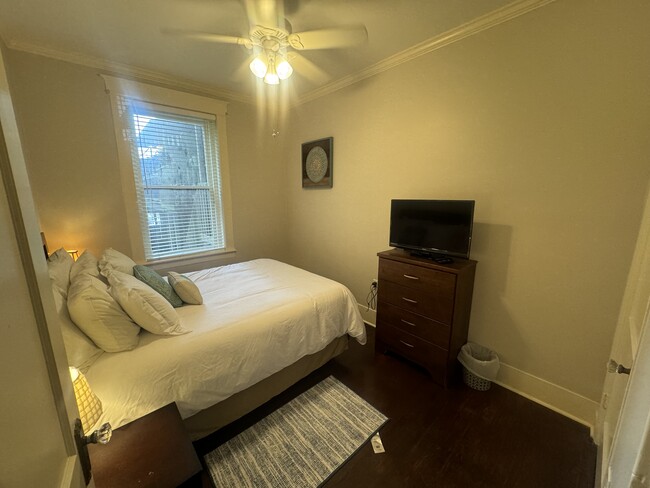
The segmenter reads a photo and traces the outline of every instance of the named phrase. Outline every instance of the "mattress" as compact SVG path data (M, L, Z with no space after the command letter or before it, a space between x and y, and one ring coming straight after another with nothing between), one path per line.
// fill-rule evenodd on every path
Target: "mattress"
M187 305L177 309L183 326L192 332L179 336L161 336L142 331L139 344L134 350L117 353L104 353L85 374L103 406L103 413L97 424L109 421L114 429L172 402L176 402L182 418L187 418L259 382L308 355L318 352L335 339L347 334L362 344L366 341L365 329L356 301L350 291L341 284L298 268L271 259L261 259L185 274L197 284L203 296L204 305Z

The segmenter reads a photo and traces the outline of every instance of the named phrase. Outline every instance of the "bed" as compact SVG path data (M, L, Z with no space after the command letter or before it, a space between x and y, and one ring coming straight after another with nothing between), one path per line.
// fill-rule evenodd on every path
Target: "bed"
M103 405L103 413L96 425L109 421L114 429L171 402L176 402L192 439L202 438L254 409L345 350L350 336L362 344L366 341L365 329L356 301L349 290L339 283L269 258L245 262L184 274L196 284L203 298L203 305L185 305L176 309L183 327L191 332L167 337L141 330L137 347L130 351L102 353L85 372L86 378Z

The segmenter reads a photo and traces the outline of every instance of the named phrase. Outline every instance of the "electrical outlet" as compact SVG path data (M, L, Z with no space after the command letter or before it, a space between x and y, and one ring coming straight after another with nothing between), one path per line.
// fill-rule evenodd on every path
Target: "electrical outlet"
M378 286L378 280L375 278L374 278L371 283L371 288L376 289Z

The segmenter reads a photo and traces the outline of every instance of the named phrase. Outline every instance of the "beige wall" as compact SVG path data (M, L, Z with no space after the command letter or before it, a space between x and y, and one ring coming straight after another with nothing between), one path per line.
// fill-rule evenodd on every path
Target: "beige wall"
M31 184L42 227L51 250L61 247L87 249L98 255L109 246L130 254L130 248L109 99L97 70L12 50L7 50L7 68L23 142ZM286 208L285 167L277 154L279 147L269 128L258 124L254 106L232 102L228 109L228 139L236 255L224 262L245 260L263 256L286 259L286 224L282 216Z
M587 0L557 2L296 109L287 147L297 149L302 141L334 136L334 187L330 190L303 190L300 183L298 150L288 151L291 262L346 283L363 304L372 278L377 277L377 252L388 248L389 208L391 198L476 199L476 219L472 258L479 261L470 329L470 339L495 349L507 365L598 402L609 350L639 224L650 171L648 64L650 41L646 24L650 11L641 1L622 8L614 1L595 3Z
M531 383L516 384L514 373L586 400L589 410L599 398L606 361L638 228L650 171L647 160L649 116L649 34L643 22L650 13L645 1L628 2L624 10L614 1L568 0L554 3L313 102L295 108L275 139L255 107L237 103L229 104L228 135L237 260L266 256L284 260L345 283L364 304L370 280L377 276L377 252L388 248L389 203L392 198L469 198L478 201L472 257L479 261L469 338L497 350L504 364L502 382L538 399ZM130 252L109 103L96 70L9 50L6 60L36 205L51 247L73 246L99 253L107 245ZM304 141L334 136L334 189L301 190L299 148ZM556 404L551 396L544 401L571 414L571 408Z

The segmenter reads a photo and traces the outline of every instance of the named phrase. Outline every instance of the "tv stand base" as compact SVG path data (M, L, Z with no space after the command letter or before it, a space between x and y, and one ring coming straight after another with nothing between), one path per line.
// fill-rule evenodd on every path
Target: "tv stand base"
M410 251L409 254L410 256L422 258L429 259L441 264L449 264L455 262L452 258L446 255L426 252L427 251Z

